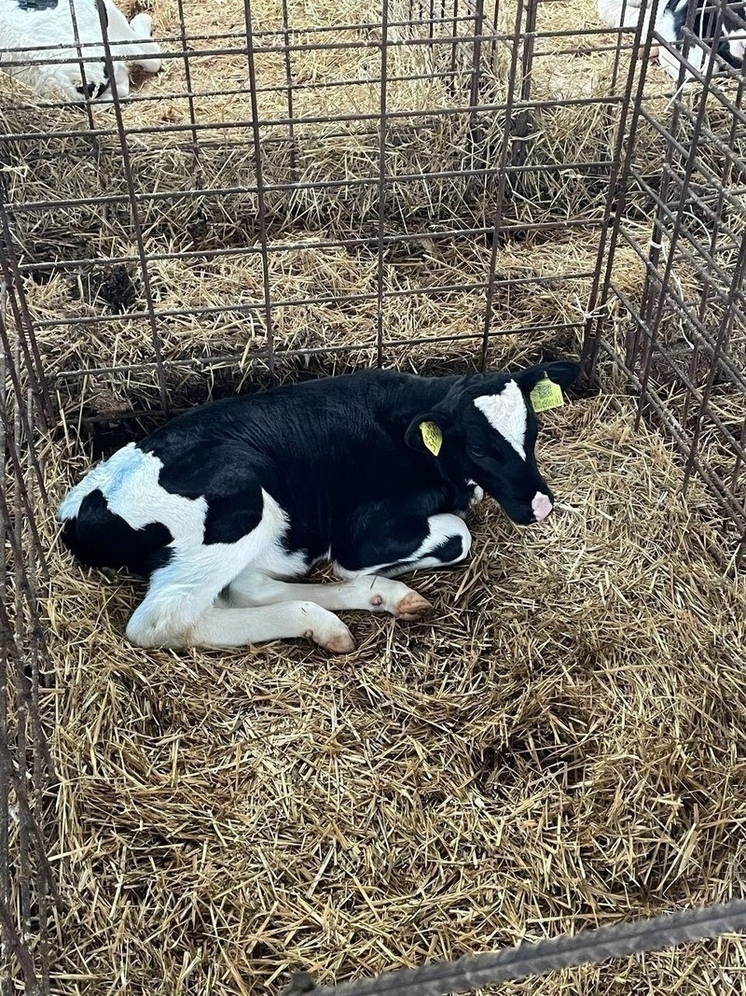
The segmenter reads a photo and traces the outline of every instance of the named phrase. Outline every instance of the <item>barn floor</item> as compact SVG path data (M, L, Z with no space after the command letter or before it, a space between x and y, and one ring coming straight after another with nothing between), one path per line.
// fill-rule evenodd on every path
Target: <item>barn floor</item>
M285 983L287 968L311 970L324 980L380 971L729 896L742 890L746 869L746 689L746 583L725 578L712 553L720 546L711 503L695 484L686 500L679 495L680 473L658 437L635 425L629 401L583 398L545 416L539 457L564 506L542 526L519 530L488 501L475 514L473 558L465 568L415 579L437 608L431 621L413 626L353 613L349 619L360 646L350 657L331 657L306 643L277 643L234 652L143 652L124 644L121 633L139 591L132 583L82 571L54 546L51 589L52 651L58 671L56 754L59 766L60 872L67 908L60 930L67 943L54 959L54 992L69 994L259 994ZM537 994L746 993L746 947L733 939L562 974L499 991ZM80 465L73 439L61 462L67 477L48 475L56 499Z
M59 837L52 855L64 901L53 958L53 993L66 996L241 996L278 992L290 969L307 969L324 982L464 954L742 893L746 876L746 578L731 578L714 504L695 481L683 499L680 470L656 433L636 425L631 401L585 397L545 416L539 458L563 505L545 524L521 531L487 501L475 512L473 556L466 567L413 580L437 607L431 620L417 625L349 613L359 649L348 657L330 657L306 643L278 643L234 652L143 652L123 642L124 624L142 589L126 580L83 571L59 547L48 507L40 511L52 574L47 601L56 682L46 702L54 712ZM23 261L48 269L28 273L25 294L34 320L65 320L41 329L39 348L65 417L42 455L53 504L90 463L93 447L79 438L80 423L101 418L96 456L124 432L137 433L135 412L157 401L152 349L129 214L83 205L16 218ZM328 198L316 190L270 203L270 280L275 298L274 331L277 351L317 350L310 367L331 372L376 360L377 259L375 246L340 246L342 237L377 234L377 188L353 186L357 176L378 175L376 121L369 135L298 131L301 175L313 181L351 180ZM267 343L262 314L248 310L264 295L254 201L243 195L140 203L169 390L186 403L261 375L245 358ZM441 229L478 227L494 216L487 195L468 200L458 177L439 185L392 184L391 231L420 235L385 259L386 362L428 371L472 363L481 333L489 240L430 236ZM525 363L547 349L573 353L586 313L606 192L604 175L528 170L507 199L507 222L555 222L557 229L500 244L493 325L498 332L489 359ZM746 992L746 945L727 939L499 989L536 996L699 996ZM50 146L18 145L20 160L3 173L12 201L88 198L92 190L122 191L121 152L115 140L91 158L76 139L52 140L72 117L13 106L0 90L0 124L13 134L46 129ZM205 188L241 189L254 183L250 131L222 127L251 117L245 52L194 59L195 116L206 128L198 162ZM176 58L124 110L138 191L189 190L195 183L195 151L167 127L189 122L182 59ZM548 101L609 94L614 55L591 36L568 40L563 29L597 26L595 0L547 0L539 6L542 54L531 94ZM357 43L344 51L297 52L295 114L378 114L377 67ZM608 109L598 105L554 108L540 117L528 164L603 161L611 149ZM460 161L463 119L411 130L387 167L402 176ZM342 17L352 25L380 17L370 0L288 0L292 23L309 28ZM391 109L448 108L459 101L442 81L392 82ZM242 0L187 5L190 33L241 32ZM263 117L284 115L286 66L277 54L258 59ZM137 2L153 11L156 30L179 52L177 0ZM641 262L621 246L614 279L633 300L641 285ZM426 74L439 62L393 48L391 75ZM267 177L287 180L287 151L268 125ZM277 29L281 4L251 4L260 28ZM76 336L65 322L104 317ZM72 375L101 365L123 368L111 374ZM654 86L670 92L669 78L651 69ZM498 5L506 25L517 7ZM640 243L651 230L640 212Z

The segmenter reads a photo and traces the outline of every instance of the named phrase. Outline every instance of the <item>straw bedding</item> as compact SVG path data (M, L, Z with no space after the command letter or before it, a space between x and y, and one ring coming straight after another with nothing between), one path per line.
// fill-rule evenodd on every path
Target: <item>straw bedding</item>
M474 513L474 555L463 569L420 577L415 584L437 605L431 621L407 626L363 615L350 615L359 648L350 658L331 658L300 642L221 652L147 652L126 645L121 633L142 589L124 580L81 570L57 545L47 509L40 509L53 577L45 598L57 684L53 697L60 837L54 855L64 897L52 985L59 994L246 994L277 990L289 968L309 969L325 980L462 954L741 892L744 878L744 581L722 577L727 551L713 502L696 483L681 497L680 470L656 434L635 425L632 403L622 397L584 397L545 417L539 458L563 506L543 525L520 531L487 501ZM14 219L21 260L57 267L30 275L25 288L34 318L125 316L86 330L42 328L39 343L60 404L61 419L43 452L52 502L104 451L151 426L158 396L149 323L137 317L144 293L133 262L135 244L128 212L88 204ZM258 254L210 255L213 250L257 248L256 199L229 194L142 205L146 252L174 254L149 266L158 311L229 306L218 314L171 315L157 321L174 407L263 382L268 339L260 304L263 274ZM367 366L376 357L376 247L317 245L377 233L376 192L350 184L333 193L272 194L268 206L274 342L279 379ZM494 210L494 188L453 180L390 184L386 232L418 236L386 255L384 343L387 363L426 372L468 368L478 349L484 305L483 289L431 293L433 286L480 284L489 260L489 244L467 236L433 239L435 229L484 224ZM577 353L597 252L597 232L560 229L565 219L599 219L607 177L569 169L515 174L508 185L504 219L558 222L555 233L503 239L498 252L496 289L491 364L530 362L549 353ZM189 121L179 58L140 91L159 97L124 109L138 191L245 186L254 182L250 137L218 126L248 117L248 95L206 96L204 90L246 85L245 54L195 59L196 119L214 125L198 142L146 128ZM49 143L13 139L3 147L5 182L14 201L122 192L116 139L54 138L74 118L54 108L35 110L2 84L2 128L13 135L40 126ZM545 994L746 994L746 949L738 940L723 941L604 967L574 970L503 991ZM265 129L265 179L352 180L376 174L378 146L373 128L299 127L291 144L281 128ZM541 165L609 157L615 124L606 111L568 106L540 112L515 142L513 161ZM614 56L586 36L571 56L567 39L541 39L547 71L532 80L533 94L549 99L607 93ZM468 115L391 125L401 139L388 169L404 173L462 163ZM376 77L377 69L361 49L293 56L298 82ZM370 83L297 93L296 112L377 113L378 87ZM444 108L462 100L470 66L459 62L457 90L441 82L392 84L391 106ZM379 17L363 0L289 5L296 27ZM231 0L218 9L186 3L191 32L241 31L242 4ZM592 1L539 5L540 27L594 26ZM443 68L438 48L396 48L392 70ZM636 299L642 270L632 251L618 250L614 283ZM505 50L485 70L485 100L505 96ZM175 32L176 0L155 0L155 33ZM285 79L280 56L257 57L262 86ZM260 30L281 27L275 3L252 5ZM502 125L495 115L479 120L493 155ZM281 116L283 95L260 92L261 114ZM70 371L122 364L133 369L79 378ZM662 149L650 145L648 164L654 176ZM325 294L328 304L282 305ZM91 255L102 265L70 263Z
M281 643L228 652L148 652L128 646L120 634L140 592L133 583L80 570L55 546L48 606L59 684L56 705L60 833L58 866L66 902L54 990L66 993L260 993L281 983L288 968L308 968L325 980L447 957L729 895L743 889L746 780L743 682L746 594L743 581L726 580L712 557L720 542L712 501L696 486L682 499L678 469L656 434L634 428L634 410L624 398L584 398L545 416L539 457L563 504L555 517L528 531L513 526L488 502L474 515L475 552L465 568L415 579L437 608L430 622L409 626L356 613L349 618L360 647L350 658L332 658L303 643ZM746 992L746 948L736 940L558 975L507 991L552 994ZM69 446L46 454L55 499L86 464L72 432Z

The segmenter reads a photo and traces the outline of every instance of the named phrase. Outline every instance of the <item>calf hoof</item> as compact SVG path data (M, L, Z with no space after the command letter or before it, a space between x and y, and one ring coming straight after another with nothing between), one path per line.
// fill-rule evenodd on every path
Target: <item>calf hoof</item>
M432 608L431 604L424 598L405 584L395 580L376 577L373 582L369 599L370 608L374 612L388 612L398 618L408 620L415 620Z
M355 643L351 634L347 627L341 624L341 629L332 633L328 633L310 631L306 632L305 636L330 653L341 654L349 653L355 650Z
M396 607L395 616L400 619L407 621L415 621L420 619L424 615L428 614L433 608L432 604L426 599L415 591L410 591L404 598L400 600Z

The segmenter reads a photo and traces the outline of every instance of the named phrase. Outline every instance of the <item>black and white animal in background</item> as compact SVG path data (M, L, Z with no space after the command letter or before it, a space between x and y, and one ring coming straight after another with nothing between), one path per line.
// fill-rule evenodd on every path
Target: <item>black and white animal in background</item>
M430 607L428 601L392 577L420 569L436 569L465 559L472 539L463 518L470 505L488 492L515 522L526 525L543 519L553 510L553 495L536 466L535 447L538 425L528 395L545 374L566 389L581 372L575 363L555 362L514 374L496 373L431 378L392 372L370 371L296 384L209 404L181 415L137 444L130 443L93 469L68 493L59 510L65 543L85 564L122 568L150 578L148 593L129 620L126 637L140 646L228 646L305 636L331 651L346 652L355 647L348 629L333 612L348 609L379 611L412 620ZM292 584L322 561L330 561L341 583Z
M680 52L684 49L684 29L689 22L693 36L704 41L706 48L692 41L685 55L688 62L701 73L705 70L709 56L708 49L713 47L720 63L741 68L746 49L745 0L739 0L721 5L720 0L660 0L656 13L655 31ZM598 0L599 17L611 27L636 27L642 12L643 18L642 38L646 38L650 29L650 14L653 4L650 0L607 0ZM662 45L658 53L660 65L678 82L681 62ZM688 81L694 77L687 69L683 78Z
M96 0L0 0L0 67L47 98L79 103L88 99L105 103L113 100L111 83L105 60L106 55ZM160 71L159 46L151 38L152 21L149 15L140 13L128 21L111 0L104 0L107 24L106 35L109 41L118 98L125 99L130 91L130 75L127 63L134 63L151 74ZM75 15L80 52L77 47L72 11ZM83 63L84 75L81 71L80 57L95 60Z

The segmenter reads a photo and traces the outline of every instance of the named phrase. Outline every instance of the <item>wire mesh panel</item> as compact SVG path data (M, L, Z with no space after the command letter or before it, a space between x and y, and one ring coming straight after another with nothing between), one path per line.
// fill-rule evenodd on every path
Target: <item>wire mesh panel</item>
M46 650L39 601L46 572L43 548L36 529L35 508L44 501L44 487L33 441L45 425L46 388L23 330L23 318L17 297L6 289L9 276L7 260L3 258L4 280L0 289L0 333L4 348L1 432L3 447L3 483L0 487L0 517L4 542L0 562L4 594L0 606L0 937L0 992L16 992L14 980L24 979L27 993L48 992L50 924L56 885L46 854L48 835L52 828L52 765L47 743L50 703L45 690L50 685L50 664ZM11 337L5 319L11 313L17 334Z
M599 48L617 83L596 72L571 97L544 64L560 62L579 32L554 30L551 13L538 26L539 6L521 1L488 11L483 4L354 3L327 12L301 3L251 7L237 0L219 10L185 3L156 6L156 25L164 25L163 69L107 114L75 115L47 100L24 103L16 89L3 97L5 175L20 276L28 281L29 310L51 380L66 404L83 390L85 414L94 418L166 405L175 386L202 385L227 370L291 368L299 357L325 356L324 363L399 363L423 346L450 361L455 354L485 360L490 336L524 334L539 347L543 332L569 346L586 316L624 82L609 43ZM590 143L574 130L587 114L599 124L599 138ZM541 248L558 231L564 235L565 256Z
M3 442L5 463L1 510L5 529L2 671L0 671L0 915L6 939L0 966L3 994L25 981L28 991L46 991L51 947L59 956L56 984L126 991L153 973L153 945L187 992L192 971L209 991L242 991L229 956L214 966L210 941L220 935L222 906L207 914L173 896L175 935L200 935L188 952L159 943L105 951L97 926L145 906L162 857L182 872L181 848L190 854L189 874L209 878L205 853L194 857L189 826L176 846L156 827L176 775L178 737L155 802L143 791L155 829L119 832L118 818L107 811L117 789L98 778L99 753L122 752L118 769L131 792L150 762L126 754L130 744L97 742L98 726L147 686L147 707L138 719L143 737L159 742L163 706L151 690L158 678L126 660L87 727L85 749L53 780L46 738L54 738L55 700L43 634L50 632L66 653L55 658L57 685L77 682L91 660L107 651L97 644L98 606L84 620L59 620L49 592L44 553L55 547L52 508L75 477L92 461L163 418L209 397L318 373L381 365L425 371L464 370L579 353L583 343L604 384L630 386L640 396L640 413L654 416L720 497L727 520L743 530L743 347L740 345L742 250L741 75L712 86L713 67L697 70L703 87L678 91L675 81L651 82L646 60L654 41L640 18L622 30L601 27L594 3L585 0L156 0L150 5L161 72L135 71L131 82L118 67L116 41L106 32L112 12L102 1L92 10L103 33L103 45L86 42L77 25L84 6L73 7L73 64L56 46L35 50L36 67L63 66L72 94L37 85L28 50L2 52L0 81L1 330L4 346ZM91 794L79 808L112 816L113 857L80 844L76 792ZM49 899L55 892L45 853L53 854L66 885L64 906ZM51 928L53 909L74 924L77 938L61 938ZM258 943L255 958L263 985L277 976ZM211 777L238 781L233 760L211 768ZM101 895L97 875L107 879L111 895ZM140 9L121 4L128 19Z
M610 202L609 176L617 159L631 71L616 43L562 15L565 4L520 0L487 6L482 0L345 0L340 4L230 0L218 6L185 0L157 0L151 11L163 61L160 74L142 73L128 94L106 29L102 49L82 37L84 6L73 7L73 62L62 65L81 101L77 106L28 72L29 50L2 53L8 76L0 79L0 150L4 299L6 492L7 613L4 619L0 793L0 911L8 940L3 951L3 992L24 977L30 990L47 979L50 878L42 844L65 851L68 831L47 823L44 794L51 775L42 726L51 733L55 713L41 691L46 662L37 612L44 589L43 554L52 541L48 523L58 481L121 440L195 401L274 380L377 364L439 371L576 351L597 290ZM589 45L596 57L573 82L561 67ZM71 59L38 39L37 69ZM84 952L98 943L92 927L78 943ZM88 100L103 87L107 107ZM61 974L75 978L71 956ZM112 14L98 4L100 25Z
M746 489L742 476L746 422L744 418L745 380L743 267L746 261L743 140L745 79L741 68L730 64L723 36L743 36L746 26L740 5L714 3L691 8L678 46L659 28L649 39L664 55L675 83L669 100L663 106L645 100L646 75L642 76L630 124L632 137L622 179L623 197L638 199L654 223L641 228L633 211L618 211L612 240L623 248L622 257L645 268L633 287L623 265L610 280L611 297L621 306L614 329L603 342L603 349L639 393L641 414L654 420L673 441L685 460L685 481L696 470L719 497L724 520L735 539L736 556L741 559L746 518Z

